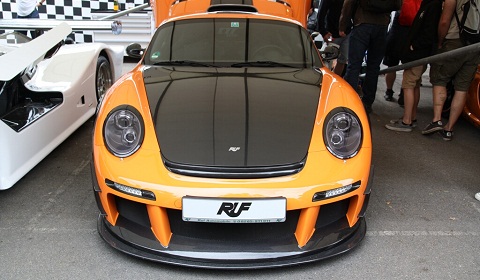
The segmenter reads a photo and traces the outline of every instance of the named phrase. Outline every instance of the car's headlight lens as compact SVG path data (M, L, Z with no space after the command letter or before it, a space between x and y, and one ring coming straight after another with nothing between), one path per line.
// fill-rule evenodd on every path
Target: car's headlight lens
M123 105L117 107L110 112L105 121L103 131L104 141L107 148L112 154L118 157L128 157L137 151L143 142L144 132L144 123L140 113L134 107L127 105Z
M324 126L324 139L327 149L335 156L341 159L347 159L356 155L360 148L362 141L362 127L359 119L355 113L349 109L345 108L336 108L327 115Z

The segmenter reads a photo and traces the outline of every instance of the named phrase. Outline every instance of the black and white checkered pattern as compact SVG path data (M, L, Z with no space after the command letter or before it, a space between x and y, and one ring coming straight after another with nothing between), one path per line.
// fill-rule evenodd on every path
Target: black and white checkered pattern
M39 6L40 19L52 19L81 20L86 19L90 20L92 12L113 10L113 0L94 0L90 1L82 0L46 0L43 6ZM17 16L16 12L17 8L16 0L1 0L0 11L0 19L13 19ZM89 31L79 32L74 34L74 38L76 42L92 42L93 38L93 33ZM147 0L119 0L119 8L124 10L126 2L132 3L136 6L150 2ZM5 32L0 30L0 34Z

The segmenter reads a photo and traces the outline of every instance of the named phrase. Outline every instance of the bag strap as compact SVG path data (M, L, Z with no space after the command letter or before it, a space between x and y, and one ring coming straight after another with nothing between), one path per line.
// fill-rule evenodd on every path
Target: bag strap
M467 2L463 4L463 7L464 9L461 21L460 20L457 11L456 7L454 12L457 22L458 26L460 30L463 30L463 27L466 21L467 15L469 11L471 5L473 1L469 0ZM470 3L469 5L465 5L468 3Z
M360 2L360 0L356 0L353 5L352 10L352 16L351 14L352 22L355 17L355 15L358 9Z

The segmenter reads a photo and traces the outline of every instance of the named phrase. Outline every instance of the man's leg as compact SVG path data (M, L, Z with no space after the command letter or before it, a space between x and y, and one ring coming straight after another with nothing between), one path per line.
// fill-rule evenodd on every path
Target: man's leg
M403 122L406 124L412 124L413 118L413 111L415 104L415 98L414 93L415 89L413 88L403 88L404 96L404 101L405 101L404 105L404 109Z
M364 82L362 86L363 92L363 96L362 100L365 106L367 107L372 105L375 99L380 68L381 63L385 52L385 43L387 30L387 26L375 25L370 25L371 29L371 34L369 42L367 57L367 65L366 74Z
M420 98L420 88L418 85L414 90L414 105L412 111L412 121L416 120L416 115L419 102Z
M432 122L436 122L441 120L442 118L441 114L442 114L443 107L446 99L447 93L446 87L444 86L433 86L433 109L434 113L433 117Z
M364 23L360 25L355 27L350 34L349 42L348 59L347 69L344 78L352 87L354 90L358 90L359 77L362 65L363 60L367 49L370 35L367 28Z
M386 101L393 101L393 93L394 95L393 86L396 79L396 72L390 72L385 74L386 91L384 97Z
M441 120L442 118L441 116L447 93L446 92L446 87L442 86L434 85L432 90L433 94L433 118L432 122L425 127L422 131L422 134L427 135L443 130L443 124Z
M451 106L450 108L449 119L444 129L447 131L453 131L454 126L461 114L465 105L467 92L465 91L455 91L455 94L452 100Z

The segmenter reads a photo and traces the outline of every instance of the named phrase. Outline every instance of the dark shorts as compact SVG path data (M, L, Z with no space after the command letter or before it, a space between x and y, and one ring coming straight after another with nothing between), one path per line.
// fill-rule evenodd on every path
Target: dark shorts
M479 57L478 53L468 53L453 57L448 57L441 61L431 64L430 73L430 82L435 86L446 86L449 81L453 80L453 84L456 91L468 91L468 90L473 79L479 62ZM437 54L443 53L463 47L463 44L460 39L448 39L443 42L442 48L438 50Z
M386 49L383 61L383 64L390 67L394 66L399 65L400 61L400 55L402 52L402 48L405 43L405 39L408 37L409 27L399 25L398 22L394 20L390 29L387 34L386 43Z

